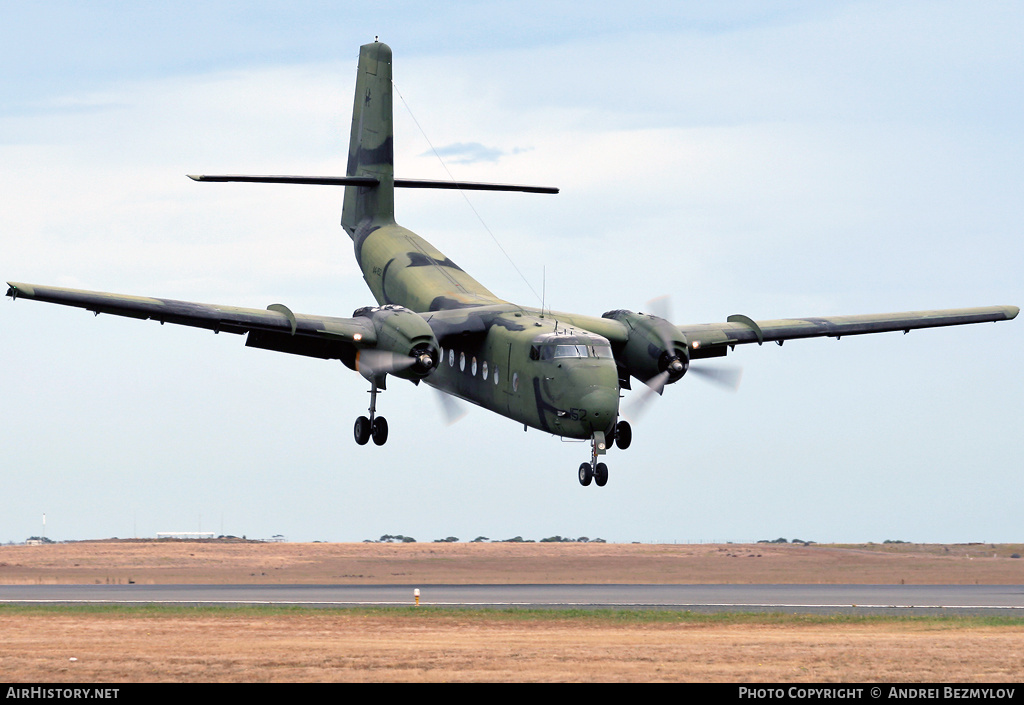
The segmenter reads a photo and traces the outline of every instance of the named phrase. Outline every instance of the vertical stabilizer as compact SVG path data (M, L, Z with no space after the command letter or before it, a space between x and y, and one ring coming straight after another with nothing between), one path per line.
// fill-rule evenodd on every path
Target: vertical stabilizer
M346 186L341 224L354 240L357 229L394 222L394 181L392 95L392 51L386 44L375 42L360 48L349 149L347 176L369 176L378 180L379 184L372 187Z

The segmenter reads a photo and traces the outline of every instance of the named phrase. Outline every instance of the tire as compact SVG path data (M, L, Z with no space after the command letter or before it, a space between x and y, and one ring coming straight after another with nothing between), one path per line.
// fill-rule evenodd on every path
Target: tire
M630 424L626 421L620 421L615 428L615 434L618 447L623 450L629 448L632 438L632 432Z
M605 486L608 480L608 469L605 463L597 463L594 473L594 479L597 486L601 487Z
M364 445L368 442L371 435L371 431L370 422L368 418L364 416L360 416L355 422L354 429L354 436L355 440L358 445Z
M386 443L388 436L388 425L386 419L383 417L378 417L373 421L372 436L374 444L381 446Z
M589 486L593 478L593 474L589 463L582 463L580 466L578 471L580 484L584 486Z

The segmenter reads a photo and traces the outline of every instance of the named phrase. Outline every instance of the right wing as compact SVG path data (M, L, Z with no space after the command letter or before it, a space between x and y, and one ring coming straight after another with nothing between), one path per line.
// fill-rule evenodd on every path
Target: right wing
M23 298L87 309L97 315L103 313L208 329L218 333L247 334L246 346L327 359L339 359L352 368L358 350L376 346L376 333L372 321L366 317L347 318L294 314L283 304L273 304L266 310L196 303L166 299L115 294L8 282L7 296L14 299Z

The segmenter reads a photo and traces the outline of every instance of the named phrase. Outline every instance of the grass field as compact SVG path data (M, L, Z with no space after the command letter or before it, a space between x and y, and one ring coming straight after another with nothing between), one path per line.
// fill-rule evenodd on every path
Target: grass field
M1019 682L1024 674L1024 623L1021 619L840 617L617 611L600 612L391 609L315 610L268 608L107 607L81 608L0 607L0 678L8 682L208 682L545 681L883 682L961 682L978 681Z
M127 683L131 682L512 681L918 682L1021 681L1024 677L1024 620L1018 618L813 616L762 614L703 615L653 611L463 610L416 608L322 610L289 608L47 607L0 606L0 680L11 682ZM1011 558L1021 545L861 545L857 546L533 544L279 544L166 541L103 541L31 546L0 546L0 584L100 583L582 583L972 583L1018 585L1024 583L1024 560Z

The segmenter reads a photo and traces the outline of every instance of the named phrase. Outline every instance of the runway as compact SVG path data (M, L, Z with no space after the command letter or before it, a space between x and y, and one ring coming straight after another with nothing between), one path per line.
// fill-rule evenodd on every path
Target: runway
M639 609L687 610L704 613L738 611L832 614L959 614L1024 616L1024 585L595 585L272 585L34 585L0 586L0 604L140 604L197 605L269 605L332 608L414 605L414 588L419 588L421 607L460 608Z

